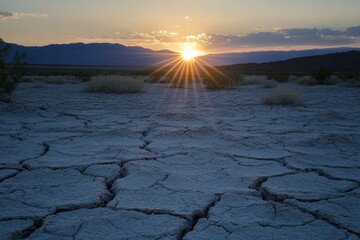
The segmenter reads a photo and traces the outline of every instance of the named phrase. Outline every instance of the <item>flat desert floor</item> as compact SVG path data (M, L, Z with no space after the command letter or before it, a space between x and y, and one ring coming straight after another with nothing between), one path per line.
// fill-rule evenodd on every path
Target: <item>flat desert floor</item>
M83 92L84 84L66 84L62 85L23 83L18 87L14 104L0 104L0 239L230 239L360 239L360 89L338 86L316 86L282 85L297 89L306 103L305 107L266 106L259 100L273 90L254 86L244 86L224 91L205 91L199 85L185 89L166 88L167 84L149 84L142 93L116 95Z

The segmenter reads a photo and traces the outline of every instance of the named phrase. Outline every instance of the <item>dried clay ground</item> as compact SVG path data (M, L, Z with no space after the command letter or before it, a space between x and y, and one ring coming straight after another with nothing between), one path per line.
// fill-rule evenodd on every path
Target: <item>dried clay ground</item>
M259 100L272 90L254 86L244 86L224 91L205 91L198 84L196 91L192 86L186 89L166 88L166 84L148 84L140 94L104 94L83 92L84 84L44 85L36 86L32 83L22 83L17 90L14 104L0 103L0 239L278 239L359 239L360 235L360 89L338 86L294 86L306 102L306 106L266 106Z

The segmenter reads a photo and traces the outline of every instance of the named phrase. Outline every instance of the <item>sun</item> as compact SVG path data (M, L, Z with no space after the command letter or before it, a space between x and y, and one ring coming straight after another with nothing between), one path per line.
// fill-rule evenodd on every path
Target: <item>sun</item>
M193 49L189 48L188 48L184 50L183 50L181 55L182 55L183 60L188 61L192 60L200 55L199 52Z

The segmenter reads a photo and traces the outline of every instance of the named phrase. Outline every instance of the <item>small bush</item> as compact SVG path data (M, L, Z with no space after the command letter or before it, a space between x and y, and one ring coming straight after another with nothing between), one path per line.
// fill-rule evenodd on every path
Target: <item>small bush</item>
M317 84L321 85L329 83L328 79L329 80L332 74L331 71L328 70L323 68L320 68L320 69L313 73L312 77L314 78Z
M309 76L301 76L297 78L296 81L299 84L304 85L308 85L312 86L313 85L317 85L317 82L313 77Z
M360 87L360 77L356 78L348 78L343 80L347 86L354 87Z
M25 63L26 53L21 54L17 52L15 53L13 63L11 69L7 69L5 63L4 59L8 52L11 46L4 42L0 37L0 101L10 102L12 99L17 85L25 71L24 67Z
M141 91L143 87L144 83L145 77L125 76L120 76L113 75L109 76L97 76L91 77L85 88L85 92L91 92L112 93L137 93Z
M288 82L296 82L298 80L299 76L294 75L290 75L288 79Z
M348 72L343 74L337 77L346 85L344 86L355 87L360 87L360 72Z
M360 78L358 79L350 79L346 81L349 86L354 87L360 87Z
M273 88L277 86L277 82L273 80L268 80L265 76L257 75L248 75L250 76L245 76L243 81L242 84L243 85L259 85L265 88Z
M203 76L201 79L201 81L205 86L208 90L220 90L233 87L234 86L241 82L242 82L243 79L241 75L235 76L231 74L212 74L210 78L210 76Z
M283 105L300 106L304 106L304 102L303 101L300 97L297 91L293 89L283 88L278 88L274 89L270 96L268 96L262 99L262 102L267 105Z
M288 82L290 77L290 75L286 73L278 72L268 72L267 75L267 79L269 80L273 80L279 82Z
M360 79L360 72L349 72L347 73L343 76L341 77L344 79Z

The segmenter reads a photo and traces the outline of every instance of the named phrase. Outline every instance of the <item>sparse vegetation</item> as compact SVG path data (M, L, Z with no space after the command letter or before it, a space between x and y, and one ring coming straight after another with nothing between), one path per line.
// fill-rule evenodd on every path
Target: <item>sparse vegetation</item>
M0 37L0 101L10 102L12 98L17 85L25 71L24 67L25 63L26 53L19 54L17 51L14 57L14 61L13 65L11 69L7 69L5 64L4 57L9 53L10 45L5 43Z
M201 81L205 86L208 90L220 90L233 87L234 86L240 84L243 80L243 76L238 74L237 72L227 72L225 73L213 71L210 75L211 76L207 75L202 76Z
M91 77L84 90L87 92L91 92L112 93L137 93L141 91L143 87L144 83L145 77L127 76L118 76L114 75L110 76L106 76L100 75L102 76L97 76Z
M313 73L312 77L314 78L316 84L317 84L321 85L330 83L330 81L329 80L332 74L329 70L324 68L320 68L320 69Z
M296 90L288 88L276 88L272 91L271 95L266 97L261 100L264 104L269 105L281 105L300 106L305 106L304 102L299 95L299 94Z
M313 85L317 85L317 83L315 79L313 77L309 76L301 76L297 77L294 81L301 85L308 85L312 86Z
M265 77L267 76L257 75L249 75L244 77L244 82L243 80L242 85L259 85L265 88L273 88L277 86L277 82L273 80L269 80Z
M202 78L202 82L208 90L221 90L233 86L233 80L225 76L217 76L216 78L214 77L204 77Z
M268 72L267 75L267 79L269 80L273 80L279 82L288 82L289 80L290 75L288 73L280 72Z
M355 87L360 87L360 78L355 78L351 79L347 79L346 82L348 85L348 86Z
M351 72L344 74L341 76L340 77L341 80L344 81L347 86L354 87L360 87L360 72Z

